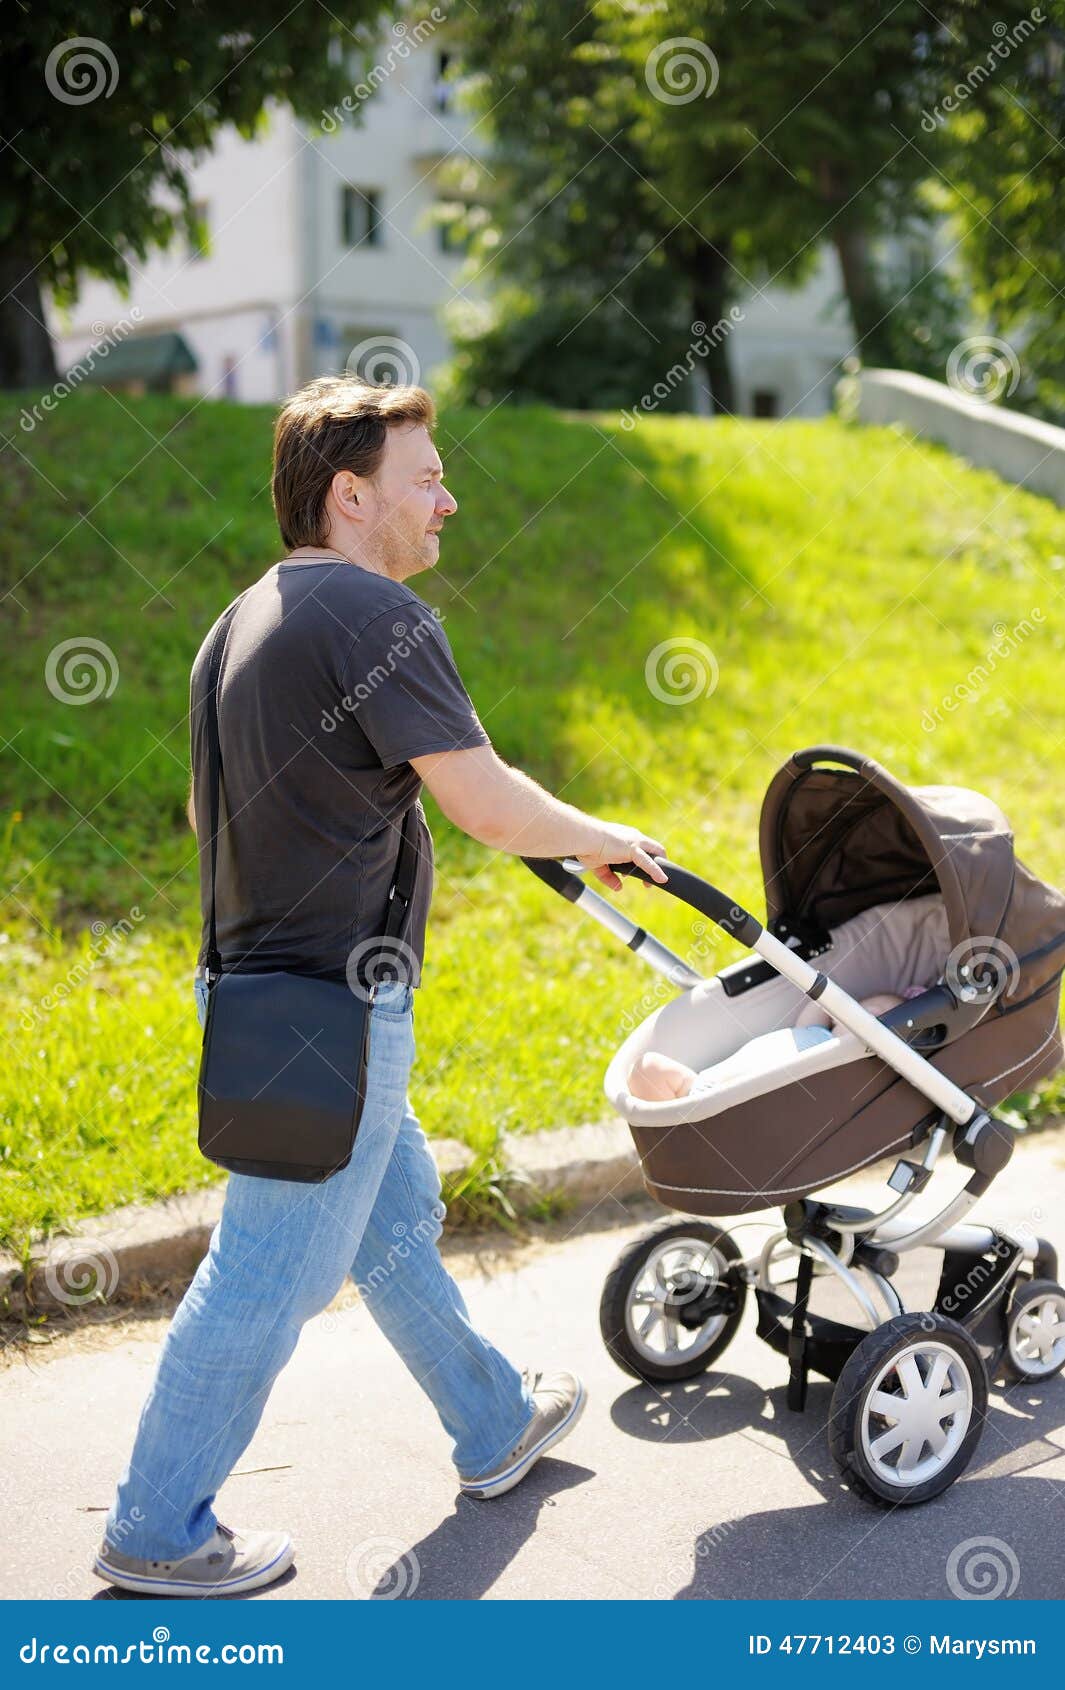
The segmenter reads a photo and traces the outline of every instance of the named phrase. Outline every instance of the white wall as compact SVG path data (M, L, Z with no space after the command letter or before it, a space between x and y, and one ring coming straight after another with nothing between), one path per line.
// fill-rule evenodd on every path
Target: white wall
M838 364L852 350L854 338L848 311L842 297L842 282L835 252L825 247L813 277L797 292L773 287L738 301L746 319L734 330L729 342L739 411L752 415L757 389L778 393L778 416L819 416L831 407L833 385L839 374Z
M425 380L449 352L439 313L457 289L461 259L442 250L431 216L439 192L438 171L443 158L460 150L470 136L467 119L434 111L438 41L436 31L419 45L385 37L371 88L353 76L349 101L327 124L335 133L311 136L283 107L271 111L265 132L252 143L224 131L211 155L189 171L193 199L207 203L210 250L206 257L192 257L183 249L155 255L132 272L128 299L107 283L88 279L69 319L49 310L63 368L73 362L111 326L138 310L137 332L181 331L201 365L192 385L200 393L252 401L278 398L312 375L343 369L355 336L381 332L410 344L417 373ZM379 190L384 222L380 247L347 250L341 237L341 194L344 183Z
M309 147L307 189L313 211L308 221L308 305L317 324L314 371L343 368L353 342L349 330L395 336L411 346L420 379L426 379L450 350L439 316L459 290L460 256L443 251L431 214L443 189L439 173L444 160L478 148L477 138L463 114L435 111L436 64L443 39L436 33L402 58L387 44L377 60L380 74L372 98L361 98L358 84L353 92L354 113L337 110L335 132L315 140ZM345 184L378 192L382 219L380 245L347 249L341 237L341 197Z
M210 251L206 257L191 256L181 241L169 252L152 254L144 265L131 268L129 297L125 299L113 285L91 278L84 283L77 305L66 320L53 309L48 313L59 341L61 363L68 364L112 325L139 311L138 332L181 331L203 365L194 382L197 392L219 391L226 357L237 359L236 394L246 400L271 398L290 378L292 358L283 318L295 297L300 258L292 238L301 139L288 112L279 108L270 113L264 133L255 143L246 143L232 131L223 131L213 152L190 172L194 199L207 202Z
M971 463L991 469L1006 480L1046 496L1065 506L1065 429L957 392L947 385L905 372L886 370L864 370L860 376L859 418L867 424L898 424L940 442Z

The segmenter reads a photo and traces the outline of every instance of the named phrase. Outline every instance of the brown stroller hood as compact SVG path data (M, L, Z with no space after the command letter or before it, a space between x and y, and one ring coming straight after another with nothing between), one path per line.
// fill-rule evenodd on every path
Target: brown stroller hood
M955 967L1006 974L1005 996L1037 991L1062 969L1065 940L1065 895L1038 879L1015 857L1012 830L998 805L980 793L953 786L905 787L875 761L831 747L793 755L770 783L761 813L760 850L770 926L832 928L873 905L940 892L945 902ZM861 768L816 766L837 756Z
M943 978L958 1011L925 1059L986 1110L1055 1070L1063 1056L1058 1025L1061 971L1065 962L1065 897L1015 860L1012 830L997 804L976 792L949 786L904 787L876 762L839 747L818 747L794 754L769 785L761 816L760 845L770 931L815 956L840 924L872 908L941 894L947 915L950 954L943 959ZM921 1142L938 1117L928 1098L879 1057L869 1052L841 1067L828 1067L696 1119L683 1101L668 1105L631 1104L627 1113L650 1193L668 1206L711 1216L757 1211L827 1187L859 1169ZM672 1055L669 1038L716 1000L733 1017L744 1001L718 979L664 1008L635 1031L615 1058L614 1072L627 1074L633 1056L650 1043ZM779 989L750 972L750 998ZM665 1109L686 1113L668 1123Z

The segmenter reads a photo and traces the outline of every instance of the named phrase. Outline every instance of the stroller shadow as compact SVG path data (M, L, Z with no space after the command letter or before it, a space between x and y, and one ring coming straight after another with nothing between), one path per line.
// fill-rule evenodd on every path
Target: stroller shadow
M671 1444L702 1442L746 1430L759 1423L767 1413L770 1399L764 1389L740 1375L710 1372L687 1381L651 1386L634 1386L615 1401L610 1411L613 1424L625 1434L658 1442L668 1437Z
M732 1376L711 1373L681 1385L627 1390L613 1405L614 1424L631 1436L693 1442L738 1433L777 1457L791 1460L818 1497L797 1507L763 1508L732 1520L709 1521L693 1541L690 1579L673 1593L672 1600L779 1599L950 1598L959 1594L986 1595L989 1572L998 1594L1030 1599L1059 1599L1065 1575L1065 1548L1060 1531L1060 1478L1043 1478L1039 1469L1065 1454L1065 1391L1060 1380L994 1391L975 1462L954 1486L929 1504L880 1510L861 1501L844 1487L827 1442L832 1385L812 1379L805 1414L788 1411L784 1384L767 1392ZM759 1482L754 1494L764 1499L767 1489Z
M541 1510L553 1506L554 1496L594 1477L590 1469L549 1457L541 1461L524 1482L508 1497L505 1509L496 1501L479 1501L461 1495L456 1499L455 1512L386 1569L371 1594L371 1598L389 1598L401 1590L407 1600L479 1599L489 1590L536 1529Z

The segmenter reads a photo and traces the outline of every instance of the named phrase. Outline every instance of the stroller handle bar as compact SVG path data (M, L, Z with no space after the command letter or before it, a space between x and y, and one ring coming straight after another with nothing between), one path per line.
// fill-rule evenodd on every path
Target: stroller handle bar
M790 760L797 768L809 770L818 764L833 764L845 767L862 776L868 776L875 772L882 775L887 773L875 760L845 747L824 745L809 748L793 753Z
M656 859L668 878L662 885L632 862L609 865L615 874L634 878L680 899L758 955L809 999L820 1002L829 1015L857 1037L957 1125L967 1126L983 1114L976 1102L861 1004L769 931L753 915L719 889L663 856ZM682 990L704 982L705 977L580 881L588 867L575 859L522 858L527 867L556 892L587 912ZM840 754L827 750L817 756Z

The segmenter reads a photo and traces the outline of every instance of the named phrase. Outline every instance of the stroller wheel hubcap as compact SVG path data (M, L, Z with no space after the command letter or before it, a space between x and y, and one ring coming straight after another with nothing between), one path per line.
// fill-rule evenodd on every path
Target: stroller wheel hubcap
M973 1414L973 1395L970 1377L961 1357L947 1345L930 1340L912 1343L890 1358L873 1379L864 1399L861 1422L863 1452L877 1475L888 1484L906 1487L922 1484L936 1477L956 1454L966 1436Z
M1058 1370L1065 1359L1065 1299L1060 1294L1048 1293L1044 1298L1027 1303L1011 1325L1009 1343L1012 1356L1022 1371L1033 1373L1052 1373Z
M699 1239L670 1238L651 1252L631 1287L626 1310L627 1333L636 1351L647 1361L677 1360L693 1355L716 1340L728 1317L723 1313L713 1314L700 1323L684 1313L725 1277L727 1262L714 1247Z

